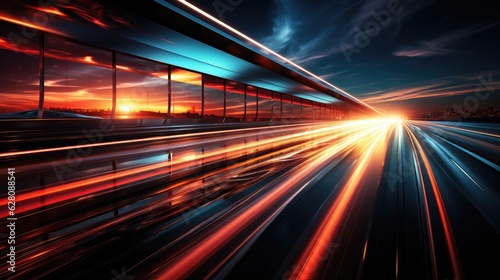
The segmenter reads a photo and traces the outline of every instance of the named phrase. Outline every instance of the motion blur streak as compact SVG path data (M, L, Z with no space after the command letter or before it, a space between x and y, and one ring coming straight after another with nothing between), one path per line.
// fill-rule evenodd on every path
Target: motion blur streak
M341 193L336 200L334 204L330 206L329 212L317 230L306 251L303 256L298 267L301 270L293 273L297 275L297 279L313 279L317 277L314 274L318 265L319 256L324 256L328 255L327 248L324 244L328 244L330 240L334 240L335 236L341 225L341 219L347 211L354 196L356 189L363 178L363 173L371 159L373 151L376 150L385 152L387 148L386 140L388 136L392 131L394 122L390 122L387 124L381 124L376 128L377 133L370 135L371 138L357 139L359 145L368 147L353 173L350 176Z
M176 160L174 165L172 162L162 162L134 168L128 170L99 175L86 179L82 179L77 182L70 182L49 187L43 189L21 194L15 199L21 204L17 209L18 213L27 211L52 204L98 192L113 189L114 185L113 180L122 179L121 184L123 185L148 178L158 176L165 172L164 167L172 167L170 172L175 173L186 168L197 157L192 155L187 157L182 157ZM356 122L332 127L322 127L311 130L293 134L273 137L249 144L226 146L225 149L216 150L204 153L201 160L208 161L213 161L224 160L225 157L234 158L242 150L256 148L274 143L280 143L284 145L290 144L290 141L312 136L316 138L316 142L325 141L320 138L331 134L333 128L341 130L340 135L361 129L355 126ZM212 135L218 135L218 138L190 143L182 143L179 145L172 145L171 148L199 145L203 143L225 141L242 137L247 134L242 134L238 136L223 136L215 132L208 132L206 133L200 133L199 137L206 137ZM179 136L174 137L154 137L151 139L140 139L140 141L128 141L128 143L141 142L148 142L178 138ZM81 149L82 146L67 147L52 149L54 151L73 149ZM106 143L106 145L121 144L126 141ZM40 152L46 152L50 149L32 151L33 153ZM46 197L42 206L39 198L41 197ZM3 212L0 217L5 217L9 213ZM331 137L339 137L335 134L326 139L327 142ZM244 130L238 133L246 133L250 130ZM105 143L98 143L93 146L100 146ZM190 133L183 137L192 137ZM366 122L367 126L373 122ZM35 200L30 203L25 203L31 200ZM6 204L8 200L1 201ZM235 131L229 131L225 133L230 133ZM287 129L281 132L286 133ZM90 144L85 146L89 148Z
M451 261L453 268L454 275L453 279L462 279L463 277L460 269L460 265L454 238L451 227L442 197L431 167L428 159L421 145L416 138L414 134L411 130L407 129L407 132L413 140L413 142L425 168L427 174L429 178L433 193L438 207L440 219L441 221L446 238L446 242Z
M3 166L16 166L16 266L21 268L13 275L0 271L1 279L72 279L106 279L114 276L113 271L139 279L488 279L498 274L500 243L500 191L498 187L500 167L500 128L497 124L430 122L378 119L373 120L283 124L275 126L214 126L170 127L169 131L120 128L85 149L81 147L82 133L76 130L59 141L49 141L23 135L24 142L7 141L0 161ZM88 151L73 162L68 156L77 151ZM59 174L54 172L54 165L65 171ZM7 242L1 242L0 249L7 250ZM6 205L8 199L4 194L0 199ZM6 263L8 257L4 254L0 261Z
M184 278L188 276L194 269L202 263L207 261L222 245L230 241L228 237L240 234L259 215L265 215L265 213L273 213L270 218L274 217L278 212L274 212L270 211L272 205L278 202L287 195L290 196L284 201L289 202L303 189L298 183L300 182L327 160L349 147L356 144L364 138L378 131L380 124L373 122L359 123L358 121L357 126L361 126L366 129L350 134L349 137L329 147L319 154L315 153L311 153L305 164L301 164L301 168L295 173L283 181L264 197L250 205L236 215L228 222L216 231L205 237L199 245L192 244L187 253L183 253L182 256L175 260L174 264L165 271L161 273L160 279L172 279L177 277ZM339 129L353 129L348 126L336 126L326 129L331 134L332 128ZM330 141L337 136L333 135L323 141ZM264 224L270 221L266 218ZM279 207L283 208L286 204ZM261 225L256 229L260 229Z
M73 146L69 146L54 148L41 149L25 151L15 152L0 153L0 157L8 157L24 155L31 154L37 154L49 152L62 151L81 149L92 147L109 146L114 146L122 144L139 143L144 143L158 141L162 140L165 141L178 139L183 138L207 136L214 136L221 135L219 141L228 139L222 137L223 134L228 134L232 132L236 132L241 133L245 132L249 133L258 129L247 128L249 129L240 129L232 131L222 131L204 132L193 134L187 133L185 134L155 137L136 139L133 140L117 141L103 143L83 144ZM286 132L287 130L286 128L281 132Z
M46 26L33 24L29 22L28 21L25 15L23 15L22 19L15 18L8 16L10 15L4 15L1 11L0 13L0 20L2 20L13 23L21 25L26 27L35 29L36 30L40 30L60 35L64 35L64 34L57 30L47 28L45 27Z
M414 161L413 162L418 171L419 179L419 186L422 192L423 196L424 205L426 222L427 228L427 232L429 240L428 245L430 249L430 254L432 269L433 279L438 279L438 275L437 268L435 250L434 241L432 228L431 217L429 208L428 197L427 192L425 186L425 181L423 177L425 173L423 173L420 165L417 160L418 155L417 150L418 149L416 140L413 134L410 130L405 127L405 129L410 137L412 152ZM423 157L423 153L419 155Z

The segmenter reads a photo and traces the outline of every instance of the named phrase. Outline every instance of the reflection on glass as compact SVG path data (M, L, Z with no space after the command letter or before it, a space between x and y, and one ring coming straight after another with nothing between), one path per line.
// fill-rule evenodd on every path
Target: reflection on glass
M314 103L315 111L315 119L322 119L322 112L320 104L321 106L321 104L317 102Z
M314 102L309 100L303 99L302 102L302 117L305 119L311 120L315 119L315 113Z
M124 54L116 54L116 97L115 118L166 118L169 111L172 118L205 118L210 121L254 121L304 119L342 119L345 113L352 117L351 111L346 108L323 104L219 78L171 66L169 79L169 67L164 64ZM76 117L80 118L91 117L109 118L112 110L113 69L111 52L82 44L51 34L45 34L44 118ZM36 36L32 38L15 42L10 36L19 31L19 26L0 21L0 56L2 60L0 90L0 118L36 118L39 104L40 87L39 87L40 37Z
M1 60L0 69L0 118L36 118L37 114L31 115L27 114L22 116L14 113L29 110L38 110L39 94L39 78L38 69L39 57L38 36L30 40L26 40L15 42L9 35L20 31L19 27L4 22L0 22L0 56Z
M337 106L333 106L333 118L336 119L341 119L340 116L340 108Z
M110 52L77 44L54 36L47 35L45 46L45 96L44 109L60 112L68 112L77 113L88 116L109 117L111 112L112 104L112 56Z
M332 106L329 104L324 105L326 106L326 115L327 119L331 119L333 118L332 115Z
M245 111L244 104L245 92L244 84L239 83L231 81L226 81L226 121L242 121L244 116Z
M204 92L205 96L204 101L204 117L209 118L214 118L217 120L222 120L224 113L224 79L208 75L204 75Z
M258 91L258 120L263 121L270 120L272 116L272 92L268 90L259 88Z
M330 119L331 117L331 108L329 104L322 104L324 113L323 116L324 119Z
M200 118L202 110L202 100L201 96L202 92L202 75L198 73L175 67L172 67L171 74L172 85L171 92L171 117L176 118Z
M295 119L299 119L303 118L302 113L301 103L301 99L297 97L292 97L292 118Z
M282 94L282 114L281 118L284 120L288 120L291 119L292 110L291 97L291 96L284 94Z
M257 90L255 87L251 86L247 86L246 93L246 112L245 121L250 122L255 121L257 110Z
M168 110L168 66L163 64L153 62L124 55L117 54L116 59L116 63L117 75L116 73L117 90L116 118L165 118Z
M272 101L273 99L272 106L272 119L275 120L279 120L281 119L282 109L281 104L282 106L281 97L282 99L282 94L277 92L272 92Z
M319 118L322 119L328 119L328 113L329 113L327 105L325 104L318 103L320 115Z

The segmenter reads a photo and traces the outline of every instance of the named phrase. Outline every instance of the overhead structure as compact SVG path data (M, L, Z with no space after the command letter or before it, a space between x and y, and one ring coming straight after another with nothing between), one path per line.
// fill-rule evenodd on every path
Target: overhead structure
M39 84L38 105L38 118L42 117L43 111L67 109L74 113L82 113L115 118L120 110L124 112L141 112L168 118L175 114L205 117L215 116L225 120L231 118L246 121L250 120L308 118L317 119L317 115L337 119L342 118L347 111L371 115L380 114L377 110L240 32L220 22L214 21L209 23L204 12L184 1L165 1L155 0L133 1L77 1L55 0L44 3L37 1L1 1L0 6L0 51L7 51L4 57L16 61L19 52L31 57L38 55L31 63L37 64L39 81L26 81L25 87ZM75 96L87 96L99 101L81 108L68 108ZM19 89L16 83L11 81L11 89L0 93L4 97L15 95L14 90L24 94L34 88ZM97 78L78 84L78 80L92 77L113 77L108 81L104 81L90 90L88 85L101 81ZM218 111L211 108L207 98L213 98L215 103L223 100ZM266 98L271 102L283 103L271 105L268 113L262 111ZM241 113L229 111L238 106L242 106ZM236 94L233 99L242 104L231 104L231 94ZM132 98L127 95L133 95L137 104L127 104ZM141 97L137 98L138 84L142 89ZM211 94L210 90L218 90L224 93ZM189 95L194 91L199 92L192 99ZM79 76L78 72L84 73L90 77ZM94 106L92 110L101 112L89 112L90 106ZM199 104L192 104L194 99L199 100ZM140 80L132 75L142 75ZM25 109L37 109L27 105ZM162 88L151 88L161 84ZM181 83L177 87L173 82Z
M199 62L218 67L232 73L221 73L220 77L233 80L238 75L240 81L269 89L319 102L328 104L342 101L365 113L379 115L379 111L331 84L289 60L264 47L252 39L231 27L227 30L222 30L191 14L180 8L188 1L171 1L155 0L153 1L133 1L119 2L120 7L157 23L179 33L180 37L187 36L207 45L205 47L183 48L176 51L178 55L193 58ZM194 46L192 42L186 42L187 38L177 38L179 44ZM216 54L210 47L223 52ZM246 65L238 60L244 60L252 65ZM222 28L228 27L222 23Z

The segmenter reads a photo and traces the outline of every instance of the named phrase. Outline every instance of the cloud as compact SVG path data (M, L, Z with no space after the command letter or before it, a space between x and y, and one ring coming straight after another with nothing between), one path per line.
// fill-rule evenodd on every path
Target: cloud
M272 27L268 33L260 39L263 44L298 64L313 68L329 59L335 61L337 55L343 55L343 49L339 46L347 41L351 43L356 32L356 27L363 29L366 23L373 20L373 13L386 9L388 4L387 0L326 1L320 1L322 5L307 3L296 0L274 0L274 18ZM428 0L423 3L412 3L412 5L405 6L404 11L406 17L435 0ZM391 24L401 23L402 13L394 16ZM387 33L388 37L395 34Z
M408 87L398 87L390 89L386 91L380 91L365 93L366 98L359 98L364 102L370 104L378 104L390 102L395 102L419 99L428 99L453 96L458 96L466 94L474 94L478 90L488 90L493 91L500 90L500 81L490 80L488 84L484 86L483 81L488 80L483 73L478 75L471 75L467 77L447 77L434 80L425 81L421 83ZM482 80L478 77L483 77L483 80Z
M275 25L273 28L273 33L264 43L272 49L276 50L280 50L287 46L294 33L293 27L291 24L291 20L285 17L280 19L275 20Z
M343 29L348 16L346 12L353 8L352 4L349 5L343 2L327 2L321 5L314 5L295 0L274 0L274 12L275 12L271 34L266 35L260 40L263 44L296 62L302 64L314 63L326 57L342 52L339 46L340 42L346 35L341 35L346 33Z
M404 49L396 52L394 54L395 56L412 57L425 57L439 55L444 55L449 53L453 53L453 51L451 50L442 48L431 43L426 42L421 44L421 46L417 47Z
M320 76L321 78L326 80L334 77L337 77L348 72L348 70L343 70L345 71L334 72L330 72L327 74L322 75Z
M455 30L444 35L428 41L423 41L416 44L418 45L404 48L393 53L395 56L412 57L426 57L433 56L444 55L452 53L464 53L459 51L455 51L448 48L448 46L458 41L475 34L490 28L494 26L499 24L499 22L487 25L476 25L465 28Z
M380 11L385 9L387 4L387 0L370 0L366 1L360 1L356 3L356 7L361 7L354 11L355 15L351 17L349 21L345 22L346 25L351 27L349 28L350 32L346 36L354 36L355 33L354 28L355 27L363 28L367 22L373 20L371 13L372 12Z
M293 4L288 3L284 1L275 1L276 4L277 14L273 21L272 34L267 37L263 40L264 45L274 50L279 51L285 48L289 45L293 35L294 35L297 23L294 21L294 17Z

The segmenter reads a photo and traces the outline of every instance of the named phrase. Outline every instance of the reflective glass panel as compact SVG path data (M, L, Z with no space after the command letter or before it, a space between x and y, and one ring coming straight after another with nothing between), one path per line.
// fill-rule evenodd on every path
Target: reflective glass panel
M110 116L112 108L112 56L111 52L79 44L54 36L47 35L45 46L45 77L44 81L45 89L45 95L44 110L49 110L56 113L66 112L79 114L83 118L92 116L106 118Z
M168 66L166 65L145 60L125 55L117 54L116 59L116 66L117 72L116 76L117 86L116 118L165 118L168 110Z
M197 118L201 117L202 107L202 75L198 73L179 68L172 67L171 74L172 85L171 92L171 116L174 118Z
M242 121L244 116L245 111L245 89L244 84L239 83L231 81L226 81L226 121Z
M21 27L13 25L0 21L0 118L36 118L37 114L39 99L39 75L38 71L39 59L39 37L35 36L29 39L21 36ZM33 114L20 114L22 113L30 113L25 110L32 110L37 111Z
M246 116L245 121L255 121L257 110L257 90L255 87L251 86L247 86L246 93Z
M208 75L204 75L204 92L205 96L204 103L204 117L209 118L214 118L218 120L222 120L224 113L224 79Z

